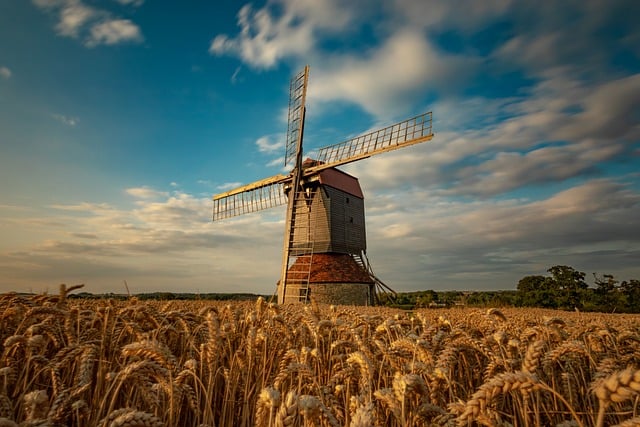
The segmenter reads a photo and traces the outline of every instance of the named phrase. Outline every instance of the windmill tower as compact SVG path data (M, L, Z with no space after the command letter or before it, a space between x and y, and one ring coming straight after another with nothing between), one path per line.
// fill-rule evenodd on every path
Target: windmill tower
M335 167L379 154L432 140L432 113L428 112L384 128L318 150L313 159L303 160L303 141L306 93L309 71L307 66L291 80L287 132L285 150L285 166L293 165L291 172L286 175L277 175L213 196L213 221L257 211L287 203L287 208L280 280L277 289L279 303L305 303L313 299L319 302L343 304L368 305L375 303L376 290L394 292L375 276L366 255L366 238L363 194L357 179Z

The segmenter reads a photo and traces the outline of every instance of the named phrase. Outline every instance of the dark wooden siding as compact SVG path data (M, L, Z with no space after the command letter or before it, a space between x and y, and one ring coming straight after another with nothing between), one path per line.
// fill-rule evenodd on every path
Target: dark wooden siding
M342 191L333 187L325 186L325 193L327 196L327 202L330 206L330 210L331 246L332 252L345 253L360 253L360 251L366 249L366 240L364 210L364 200Z
M366 237L364 211L364 200L330 186L319 186L312 190L312 201L309 208L306 200L298 200L297 226L294 233L294 249L306 248L310 239L314 241L313 249L314 253L329 252L359 254L361 250L366 250Z

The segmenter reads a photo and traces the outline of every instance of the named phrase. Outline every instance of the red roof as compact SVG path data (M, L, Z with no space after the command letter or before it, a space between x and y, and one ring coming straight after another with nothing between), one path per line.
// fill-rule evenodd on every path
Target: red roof
M319 174L319 180L321 184L330 186L362 199L364 198L362 191L357 178L335 168L322 170Z
M371 277L354 259L351 255L347 254L329 253L319 253L312 256L310 283L374 283ZM300 279L302 275L306 275L309 254L297 258L295 263L289 268L289 276L293 279Z

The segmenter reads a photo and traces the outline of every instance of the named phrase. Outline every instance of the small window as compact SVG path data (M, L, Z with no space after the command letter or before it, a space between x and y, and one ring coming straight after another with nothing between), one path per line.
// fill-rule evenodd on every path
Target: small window
M353 217L349 217L349 222L351 223L355 222L354 221Z
M346 196L346 204L349 204L349 200L350 201L348 196L347 198Z

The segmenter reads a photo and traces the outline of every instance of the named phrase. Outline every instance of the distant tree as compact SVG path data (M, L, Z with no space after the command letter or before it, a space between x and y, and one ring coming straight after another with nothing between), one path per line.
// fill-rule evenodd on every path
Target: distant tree
M587 283L584 281L585 273L576 270L570 266L556 265L547 270L551 275L555 283L555 287L557 291L558 307L565 309L572 309L576 308L581 309L583 306L582 302L588 287Z
M594 292L595 300L594 302L596 310L605 312L626 311L624 295L617 286L618 282L612 275L606 274L600 277L594 272L595 286Z
M633 313L640 313L640 280L632 279L633 280L625 281L621 282L620 289L624 297L625 301L625 311Z
M438 303L438 293L432 290L428 290L423 292L420 292L416 298L416 302L415 303L416 307L428 307L432 303Z
M533 307L558 308L558 300L557 296L558 292L557 285L552 278L535 274L534 276L526 276L519 281L517 286L516 305L528 307Z
M481 307L485 307L489 305L491 298L492 300L492 295L488 292L473 292L467 296L466 301L466 305L473 306Z
M439 295L439 301L444 304L448 306L454 305L455 303L460 302L462 298L463 300L464 294L465 293L458 291L444 291L446 292L441 292Z
M516 299L516 293L513 291L497 291L493 296L491 301L491 305L495 307L501 307L514 306Z

